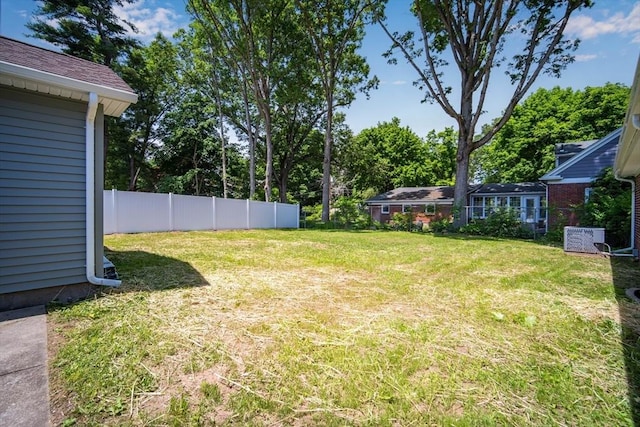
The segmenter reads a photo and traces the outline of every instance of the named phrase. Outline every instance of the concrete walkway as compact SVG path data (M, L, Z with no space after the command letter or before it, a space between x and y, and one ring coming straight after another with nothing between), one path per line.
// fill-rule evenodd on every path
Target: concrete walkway
M4 312L0 312L0 426L27 426L32 427L49 426L49 400L47 358L47 337L46 316L44 306L29 308Z

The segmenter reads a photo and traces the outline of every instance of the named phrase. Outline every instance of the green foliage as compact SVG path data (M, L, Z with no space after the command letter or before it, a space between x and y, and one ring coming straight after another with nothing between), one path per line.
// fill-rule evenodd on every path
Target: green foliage
M38 7L35 13L36 18L26 25L33 33L34 37L40 38L61 48L64 53L106 65L110 67L121 57L138 44L128 34L129 30L136 30L130 23L121 20L113 9L117 6L121 6L126 3L133 3L135 0L76 0L72 1L45 0L38 2Z
M374 127L363 130L353 138L341 149L339 163L345 173L347 181L351 183L355 191L361 191L372 188L377 194L398 187L441 185L452 185L455 175L455 147L457 135L450 127L439 133L431 131L423 141L409 127L402 127L398 118L394 117L390 122L383 122Z
M438 233L450 232L455 230L452 224L448 218L444 218L436 220L429 222L429 231L433 232Z
M497 209L485 219L472 220L468 225L461 227L459 231L464 234L490 236L504 238L531 238L533 235L532 230L522 223L517 211L510 209Z
M124 63L117 66L118 72L139 96L138 102L130 106L121 117L114 120L112 126L107 128L110 133L107 156L108 164L105 175L106 188L117 188L132 191L140 189L149 191L153 189L155 178L154 164L151 160L153 150L157 147L153 144L163 136L159 131L161 122L165 116L174 106L179 93L178 89L180 84L177 72L178 66L177 50L173 43L159 33L148 46L138 47L132 50ZM128 176L126 187L119 187L123 176Z
M554 144L601 138L620 127L626 113L629 92L629 88L621 84L608 83L601 87L588 87L581 91L568 88L555 87L550 90L540 88L516 107L510 119L489 144L481 149L479 154L481 171L476 172L476 176L485 182L533 182L555 167Z
M390 224L393 229L400 230L411 231L413 223L413 217L412 213L408 212L409 213L403 213L397 212L393 214L391 224Z
M578 210L581 225L606 228L606 240L612 247L628 247L630 243L631 215L631 189L629 184L616 180L611 168L606 168L592 185L592 192L587 203Z
M362 229L370 227L372 224L371 218L367 211L363 207L361 201L357 199L348 197L339 197L333 205L334 211L333 216L333 220L345 228L349 228Z

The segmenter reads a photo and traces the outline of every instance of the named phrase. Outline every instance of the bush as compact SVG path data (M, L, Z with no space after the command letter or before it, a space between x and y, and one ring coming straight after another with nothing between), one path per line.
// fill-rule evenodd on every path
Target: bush
M630 244L631 210L631 190L629 185L616 180L611 168L606 168L592 185L592 192L587 203L582 206L578 213L581 225L605 228L607 241L613 247L625 247Z
M448 218L443 218L438 220L434 220L429 223L429 231L438 233L455 231L453 225Z
M393 214L391 224L393 229L400 230L411 231L412 225L412 219L413 215L410 213L400 213L398 212Z
M465 234L489 236L505 238L531 238L534 232L522 223L517 212L511 209L497 209L484 220L472 220L468 225L461 227L460 232Z

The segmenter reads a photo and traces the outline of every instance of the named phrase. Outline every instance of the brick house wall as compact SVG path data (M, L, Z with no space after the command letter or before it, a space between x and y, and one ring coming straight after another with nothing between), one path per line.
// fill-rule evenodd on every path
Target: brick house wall
M444 218L450 218L452 207L448 205L436 205L436 213L433 215L427 215L425 212L425 205L417 205L412 206L413 218L414 222L420 221L424 224L428 225L431 221L435 221ZM381 206L375 205L370 207L370 214L373 220L382 223L387 223L392 220L395 213L403 213L403 205L389 205L389 213L387 214L381 212Z
M573 226L580 225L575 207L584 203L585 195L585 189L590 187L590 183L575 183L571 184L548 184L548 205L549 209L548 213L549 219L548 223L549 229L559 225L564 226Z

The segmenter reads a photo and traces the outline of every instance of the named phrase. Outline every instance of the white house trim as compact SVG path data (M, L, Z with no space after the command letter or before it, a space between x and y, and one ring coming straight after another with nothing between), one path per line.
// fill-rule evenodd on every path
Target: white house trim
M82 81L35 69L14 64L4 61L0 61L0 84L62 97L89 102L89 93L97 94L99 103L103 105L104 115L119 117L130 104L137 102L138 96L134 93Z

